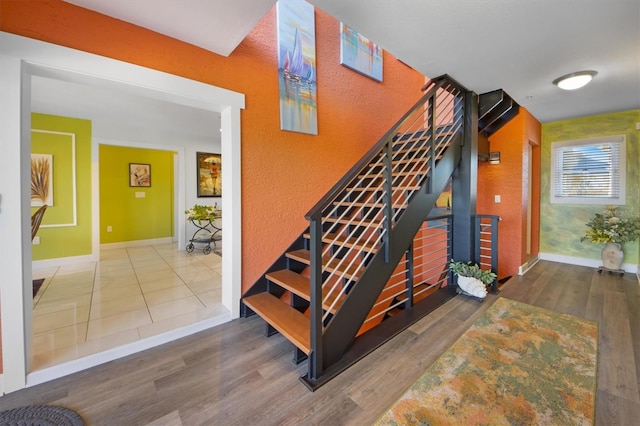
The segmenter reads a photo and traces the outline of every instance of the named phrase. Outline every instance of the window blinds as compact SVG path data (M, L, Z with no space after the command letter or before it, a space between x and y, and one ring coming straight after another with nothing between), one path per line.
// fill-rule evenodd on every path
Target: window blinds
M552 165L553 169L552 184L552 202L578 202L590 203L596 200L609 201L615 205L624 195L624 148L623 141L613 141L581 144L573 143L552 143Z

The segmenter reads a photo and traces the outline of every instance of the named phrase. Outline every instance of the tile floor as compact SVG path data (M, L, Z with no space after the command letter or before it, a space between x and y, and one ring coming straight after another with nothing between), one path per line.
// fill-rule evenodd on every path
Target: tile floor
M32 330L32 355L30 372L112 348L200 321L227 312L221 302L221 279L222 258L214 253L205 256L200 249L189 254L178 250L176 242L163 244L116 249L102 249L100 261L33 271L33 279L44 278L44 283L34 298Z

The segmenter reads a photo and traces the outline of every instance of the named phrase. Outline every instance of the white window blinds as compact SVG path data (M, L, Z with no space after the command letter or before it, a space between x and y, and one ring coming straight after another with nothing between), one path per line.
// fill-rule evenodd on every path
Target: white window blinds
M607 204L616 205L625 203L625 135L617 135L612 137L552 143L552 156L551 203Z

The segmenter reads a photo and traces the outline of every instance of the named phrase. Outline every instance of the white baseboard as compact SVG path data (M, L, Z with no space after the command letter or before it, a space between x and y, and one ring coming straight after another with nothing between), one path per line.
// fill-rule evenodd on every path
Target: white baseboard
M170 243L174 241L172 237L165 237L163 238L150 239L144 240L128 241L122 242L101 244L100 247L102 249L114 249L134 247L149 245L158 244Z
M98 261L98 256L92 254L90 255L76 256L32 261L32 270L38 270L56 267L66 266L71 265L75 265L81 263L85 263Z
M539 257L535 257L519 267L518 275L523 275L531 269L540 259Z
M547 260L556 262L589 267L597 268L602 265L602 260L589 258L584 258L562 255L551 253L539 253L539 259L543 260ZM638 266L634 264L623 263L621 267L625 272L634 273L638 274Z
M57 258L33 261L32 266L32 270L40 270L49 268L73 265L81 263L94 262L99 260L99 254L89 254L91 255L74 256L61 258ZM157 244L173 243L173 237L165 237L156 239L140 240L123 242L104 244L99 245L101 249L113 249L133 247Z

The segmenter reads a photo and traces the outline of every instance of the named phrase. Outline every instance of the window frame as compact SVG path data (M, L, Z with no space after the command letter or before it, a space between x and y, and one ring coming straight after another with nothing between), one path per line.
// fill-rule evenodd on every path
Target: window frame
M551 151L550 166L551 170L550 183L550 200L551 204L577 204L600 205L626 205L626 134L608 136L555 142L551 143ZM556 189L557 185L562 184L558 180L556 165L557 160L563 148L581 146L585 147L604 144L618 145L618 163L619 167L615 171L615 165L611 164L613 175L617 174L618 188L618 195L609 197L595 196L556 196Z

